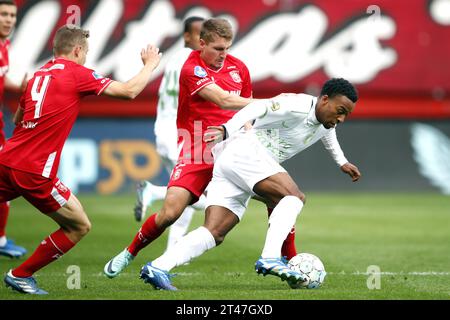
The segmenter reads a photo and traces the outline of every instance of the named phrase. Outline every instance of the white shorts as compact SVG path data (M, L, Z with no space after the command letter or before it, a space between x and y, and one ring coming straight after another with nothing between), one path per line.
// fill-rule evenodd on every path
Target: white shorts
M250 134L243 134L234 140L229 142L214 164L213 177L208 186L207 200L206 207L214 205L225 207L234 213L241 220L251 197L255 194L253 190L255 184L273 175L286 171L281 165L270 156L254 135Z

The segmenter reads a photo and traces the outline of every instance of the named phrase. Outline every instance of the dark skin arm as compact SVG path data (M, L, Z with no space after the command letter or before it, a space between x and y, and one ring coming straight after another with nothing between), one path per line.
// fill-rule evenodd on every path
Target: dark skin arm
M352 179L353 183L354 182L358 181L361 176L361 174L358 168L354 165L348 162L347 163L341 166L341 170L345 173L349 175Z

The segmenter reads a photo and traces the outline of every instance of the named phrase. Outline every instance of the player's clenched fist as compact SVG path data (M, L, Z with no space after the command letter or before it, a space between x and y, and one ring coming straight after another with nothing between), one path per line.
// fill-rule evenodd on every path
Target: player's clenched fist
M163 54L159 52L159 48L149 44L147 47L141 50L141 58L143 62L144 65L150 64L153 66L153 70L154 69L158 66L162 55Z

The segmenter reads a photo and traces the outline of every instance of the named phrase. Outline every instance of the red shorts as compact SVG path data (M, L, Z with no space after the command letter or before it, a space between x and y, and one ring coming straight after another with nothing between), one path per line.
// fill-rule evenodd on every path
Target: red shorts
M193 194L194 198L191 204L197 202L199 198L203 193L212 178L213 168L213 164L187 164L181 162L176 165L173 170L168 184L168 188L174 186L181 187L187 190Z
M15 199L20 196L22 196L40 211L44 213L50 213L59 210L62 206L66 204L72 192L56 177L52 179L49 179L36 174L29 173L13 169L0 164L0 203Z

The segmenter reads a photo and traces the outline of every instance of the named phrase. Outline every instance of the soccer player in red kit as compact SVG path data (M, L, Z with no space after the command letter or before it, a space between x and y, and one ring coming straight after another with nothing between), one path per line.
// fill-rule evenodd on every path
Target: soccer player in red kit
M10 43L8 38L15 26L17 13L17 7L14 1L10 0L0 1L0 102L3 102L3 95L5 87L10 90L15 91L20 91L21 87L14 84L8 79L6 75L9 69L9 58L8 51ZM9 202L0 202L0 255L6 256L12 258L18 258L26 254L27 250L24 248L15 244L12 240L6 237L6 227L9 214ZM0 150L1 150L6 140L3 130L4 124L2 111L0 106Z
M243 62L228 53L232 40L233 35L231 26L226 19L211 18L203 23L200 38L201 49L191 53L182 68L180 76L180 84L179 103L177 119L180 153L177 165L173 169L164 203L160 212L151 216L146 220L130 245L107 263L104 268L104 273L111 278L115 277L132 261L139 251L161 235L165 229L176 221L187 206L196 202L205 190L212 177L213 159L210 151L202 137L208 126L219 125L234 115L236 111L251 102L252 91L249 71ZM147 283L151 283L156 288L165 287L154 275L162 272L148 264L141 269L141 277Z
M16 126L12 136L0 152L0 201L7 201L22 196L38 209L59 224L60 228L45 239L28 259L18 267L8 272L4 279L6 285L20 292L34 294L47 294L44 290L40 289L32 275L67 252L89 232L91 224L79 201L56 176L63 146L78 115L81 98L90 95L105 95L118 98L131 99L137 96L146 86L150 80L150 76L159 63L160 59L159 49L149 46L141 51L141 56L144 66L136 76L124 83L105 78L94 71L83 66L86 60L89 32L75 26L67 25L58 29L53 42L54 58L38 70L29 81L26 89L20 100L20 104L14 118Z

